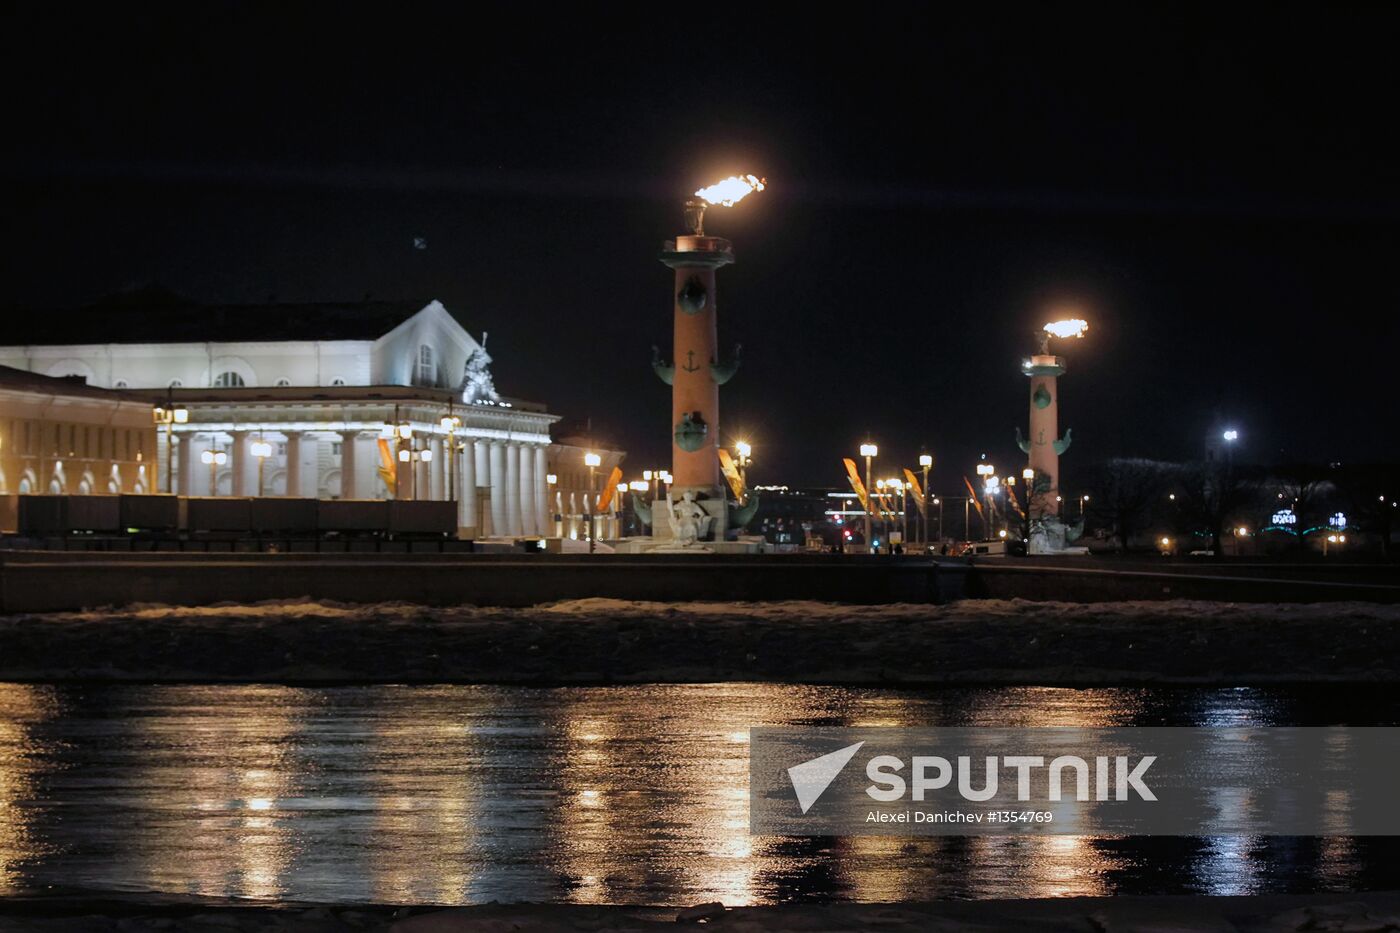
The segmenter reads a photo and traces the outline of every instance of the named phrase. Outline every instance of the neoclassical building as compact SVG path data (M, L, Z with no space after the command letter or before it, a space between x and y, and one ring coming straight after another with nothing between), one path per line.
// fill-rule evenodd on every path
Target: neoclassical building
M33 494L138 494L150 491L154 475L153 457L157 448L150 403L135 394L89 386L79 379L57 378L0 366L0 497ZM7 514L0 528L11 528L13 516Z
M27 344L0 347L0 365L144 396L163 413L151 466L151 490L189 495L277 495L330 498L409 498L457 500L461 533L472 537L558 535L569 517L558 515L559 498L552 489L550 425L557 420L543 405L502 396L493 387L485 333L478 341L439 302L206 306L147 291L70 313L35 317L22 329Z

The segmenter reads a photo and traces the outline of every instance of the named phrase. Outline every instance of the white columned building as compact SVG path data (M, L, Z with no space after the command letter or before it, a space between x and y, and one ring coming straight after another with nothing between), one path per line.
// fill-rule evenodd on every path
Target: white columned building
M28 342L0 347L0 366L78 380L188 411L188 420L171 426L176 443L168 452L164 430L148 462L162 474L156 488L164 490L167 457L173 466L176 494L257 496L260 459L264 494L298 497L456 499L461 534L472 537L557 535L547 479L552 452L550 428L558 419L542 405L498 395L492 381L484 336L478 341L438 302L213 307L146 291L66 315L11 334ZM224 464L204 463L204 453L225 453Z

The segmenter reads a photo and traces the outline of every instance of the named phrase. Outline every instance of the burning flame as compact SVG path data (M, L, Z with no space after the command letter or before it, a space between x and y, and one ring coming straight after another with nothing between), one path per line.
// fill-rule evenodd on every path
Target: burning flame
M1087 321L1080 319L1071 319L1047 323L1043 328L1045 332L1057 338L1082 337L1087 330L1088 326Z
M696 191L695 196L703 200L709 205L732 206L752 192L765 190L764 181L750 174L743 176L732 176L710 186Z

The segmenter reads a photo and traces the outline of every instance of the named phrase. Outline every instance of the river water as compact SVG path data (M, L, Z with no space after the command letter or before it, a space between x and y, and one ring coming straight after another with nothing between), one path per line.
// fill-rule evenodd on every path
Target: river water
M469 904L494 900L677 905L717 899L734 906L808 900L879 901L1130 893L1251 893L1400 887L1400 840L1384 838L753 838L747 832L747 729L757 725L1393 725L1400 721L1400 701L1393 690L1344 687L1269 689L1160 689L958 688L914 692L755 684L554 688L468 686L296 688L273 686L67 686L0 684L0 896L27 893L187 894L328 902Z

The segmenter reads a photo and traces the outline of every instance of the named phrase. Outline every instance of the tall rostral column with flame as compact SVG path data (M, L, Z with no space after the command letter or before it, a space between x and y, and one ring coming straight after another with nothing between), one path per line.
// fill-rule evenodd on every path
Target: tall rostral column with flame
M763 181L751 175L731 177L697 192L684 208L688 233L664 244L660 260L674 271L673 358L668 366L655 351L652 363L658 375L672 386L672 497L679 502L689 492L710 518L708 530L715 540L723 540L729 519L717 452L720 426L719 388L733 376L739 365L739 347L728 361L720 358L717 337L716 270L735 261L730 241L704 234L704 213L709 206L732 206L751 193L765 189ZM654 534L664 535L667 530L663 521L654 523Z
M1075 318L1046 324L1039 334L1038 353L1022 361L1022 372L1030 378L1029 438L1023 437L1018 426L1016 430L1018 445L1029 457L1028 467L1033 471L1033 486L1028 485L1026 493L1033 516L1042 519L1058 516L1061 509L1059 498L1059 457L1070 447L1072 431L1067 431L1062 439L1058 433L1058 399L1057 380L1066 370L1064 359L1050 353L1049 342L1052 337L1061 339L1082 337L1087 329L1087 322Z

